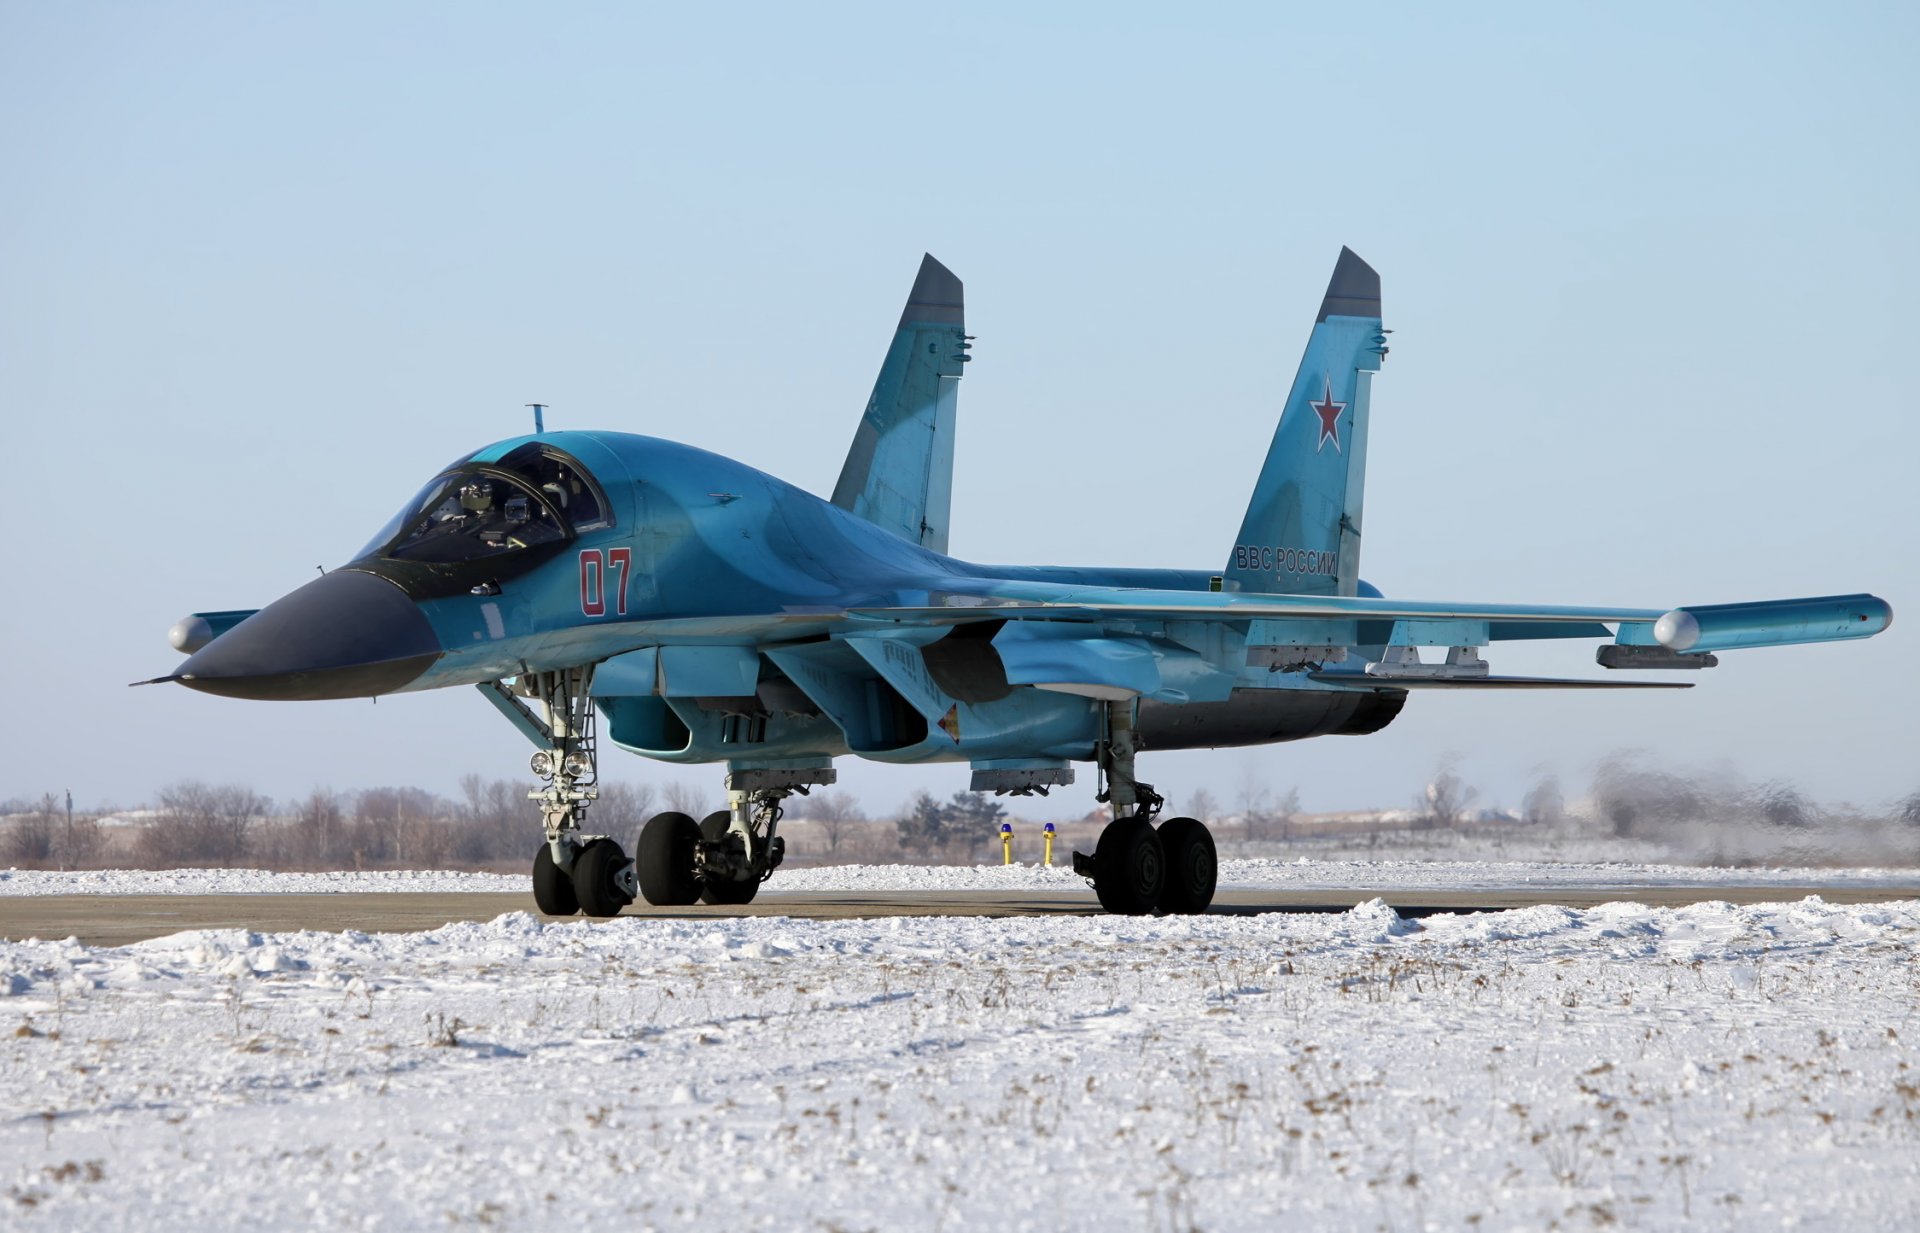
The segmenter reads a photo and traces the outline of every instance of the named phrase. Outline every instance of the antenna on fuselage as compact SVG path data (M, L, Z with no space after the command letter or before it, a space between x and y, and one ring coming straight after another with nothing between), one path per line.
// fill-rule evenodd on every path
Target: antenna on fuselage
M547 404L534 403L525 405L532 408L534 413L535 434L538 435L544 432L544 410Z

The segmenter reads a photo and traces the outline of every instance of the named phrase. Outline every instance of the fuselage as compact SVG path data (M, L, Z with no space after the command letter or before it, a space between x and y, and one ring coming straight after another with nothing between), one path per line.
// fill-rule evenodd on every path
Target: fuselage
M620 433L555 433L545 440L582 461L616 506L613 526L582 533L567 551L520 577L502 582L498 598L446 597L423 603L446 654L410 688L473 683L515 673L570 665L642 644L727 643L749 632L791 640L828 634L844 610L928 604L930 597L993 580L1205 591L1211 577L1206 571L977 565L922 548L781 479L722 455L661 439ZM630 577L608 567L602 595L593 594L595 563L630 553ZM478 461L504 456L528 438L499 443L473 456ZM378 561L361 561L353 567L379 569Z
M345 697L470 685L630 657L654 647L654 690L612 671L595 694L618 745L672 761L812 759L850 753L886 761L1088 757L1099 735L1100 707L1090 698L1009 686L979 628L950 624L848 623L849 611L922 607L1008 585L1043 591L1093 586L1201 592L1220 583L1208 570L976 565L924 548L776 477L715 453L656 438L622 433L560 432L500 441L460 460L355 560L242 622L182 665L184 684L237 697ZM1297 673L1248 672L1230 631L1182 631L1157 622L1136 630L1208 665L1208 694L1173 702L1142 700L1142 734L1158 748L1252 743L1384 726L1404 697L1339 689ZM726 663L728 655L764 655L752 694L673 693L660 663ZM355 645L328 647L329 661L302 662L302 648L379 607L383 612ZM472 475L518 517L491 525L455 503ZM591 518L568 525L554 469L571 483ZM470 543L455 533L468 524L482 529Z

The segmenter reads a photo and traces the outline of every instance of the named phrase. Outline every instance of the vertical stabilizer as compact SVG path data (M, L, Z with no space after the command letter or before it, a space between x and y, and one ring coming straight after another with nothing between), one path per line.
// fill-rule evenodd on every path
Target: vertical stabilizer
M966 357L962 282L929 254L922 263L832 496L832 502L935 552L948 551L957 386Z
M1349 249L1342 249L1224 574L1241 591L1352 596L1357 594L1370 382L1387 351L1381 316L1380 281L1375 271Z

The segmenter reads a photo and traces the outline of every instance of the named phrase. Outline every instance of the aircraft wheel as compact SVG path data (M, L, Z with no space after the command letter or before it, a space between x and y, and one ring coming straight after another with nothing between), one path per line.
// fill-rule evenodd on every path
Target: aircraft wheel
M701 902L711 905L743 905L752 901L757 893L759 883L756 878L745 881L709 881L702 884L699 895ZM730 811L716 811L701 821L700 830L702 839L709 843L718 843L724 839L730 826L731 816Z
M695 875L695 849L701 838L700 826L688 815L680 812L666 812L649 819L639 835L636 860L640 893L648 903L658 906L683 906L695 903L701 890Z
M542 914L552 916L569 916L578 913L580 905L571 877L554 862L550 844L542 842L533 861L532 884L536 907Z
M1207 827L1195 819L1179 816L1160 825L1158 835L1166 861L1166 877L1158 899L1159 910L1171 914L1197 914L1205 912L1213 899L1217 883L1218 861L1214 842Z
M572 881L583 913L589 917L606 918L617 916L622 908L632 901L633 896L620 882L620 872L627 862L625 853L618 843L609 838L601 837L589 842L575 858Z
M1166 861L1160 838L1148 820L1141 816L1114 820L1102 831L1094 856L1096 897L1108 912L1127 915L1151 914L1159 901L1166 878Z

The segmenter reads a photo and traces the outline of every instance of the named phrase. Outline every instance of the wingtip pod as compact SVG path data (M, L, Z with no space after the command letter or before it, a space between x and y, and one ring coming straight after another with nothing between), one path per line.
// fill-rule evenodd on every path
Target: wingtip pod
M964 286L961 280L930 254L925 254L900 320L900 329L912 324L964 325Z
M1343 246L1331 277L1316 321L1325 321L1329 316L1378 317L1382 315L1381 286L1377 272L1349 248Z
M1885 600L1866 594L1679 608L1662 615L1654 626L1654 638L1673 651L1699 653L1725 650L1836 641L1870 637L1891 626L1892 608Z

